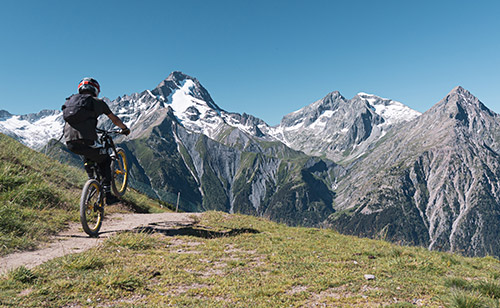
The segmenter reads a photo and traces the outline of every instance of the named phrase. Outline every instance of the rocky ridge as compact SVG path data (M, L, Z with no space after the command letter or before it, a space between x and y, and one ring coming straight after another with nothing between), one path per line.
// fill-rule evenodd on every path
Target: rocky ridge
M468 91L457 86L446 97L420 117L402 126L376 148L353 168L337 190L336 204L339 211L330 217L331 224L340 231L360 235L386 238L395 241L426 246L431 249L436 249L461 252L468 255L500 255L500 249L495 238L499 234L498 219L500 212L500 162L499 158L500 116L492 112Z
M377 141L385 135L393 126L410 121L421 114L398 102L381 98L377 96L364 93L360 93L349 101L336 91L329 94L322 99L284 117L279 126L269 129L268 133L294 149L304 151L307 155L319 156L323 155L337 162L350 161L360 157L375 145Z
M499 183L499 116L491 111L469 92L460 87L455 88L442 100L422 115L398 102L363 93L349 100L336 91L316 102L284 117L279 126L270 127L263 121L251 115L227 112L215 104L208 92L196 79L175 71L154 89L121 97L107 103L134 131L129 137L118 140L131 159L131 186L173 204L180 192L181 208L187 211L219 210L263 216L293 225L319 226L326 225L345 233L360 235L425 246L431 249L458 251L468 255L500 255L500 249L495 237L498 233ZM5 111L0 111L0 130L36 147L24 134L30 130L29 125L40 128L40 120L52 118L52 123L59 123L58 112L42 112L47 115L14 116ZM63 160L69 154L60 152L57 156ZM103 121L100 125L111 126L110 122Z

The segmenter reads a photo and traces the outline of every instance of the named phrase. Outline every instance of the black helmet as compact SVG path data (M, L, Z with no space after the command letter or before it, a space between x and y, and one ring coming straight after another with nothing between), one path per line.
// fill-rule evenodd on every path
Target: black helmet
M81 81L78 86L78 92L81 93L85 91L91 92L96 97L99 95L100 91L100 86L98 82L94 79L89 77L84 77Z

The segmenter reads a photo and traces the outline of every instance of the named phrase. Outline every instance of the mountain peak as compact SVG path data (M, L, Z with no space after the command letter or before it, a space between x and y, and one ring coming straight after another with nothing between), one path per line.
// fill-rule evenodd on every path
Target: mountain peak
M458 87L453 88L443 100L446 103L450 103L458 104L466 106L467 105L473 105L478 107L482 110L488 110L489 112L489 109L481 103L477 97L476 97L469 91L460 86L456 86Z
M339 91L335 91L328 93L323 99L323 100L332 99L334 100L339 99L346 100Z
M363 97L379 97L377 96L376 95L363 92L358 92L356 96Z
M460 86L456 86L450 91L446 97L446 98L450 99L452 97L457 96L462 98L459 100L463 100L471 102L478 104L479 100L479 99L466 89Z
M455 130L458 128L471 136L475 136L480 139L485 138L476 136L483 136L485 131L496 131L497 123L499 117L487 107L476 97L463 87L457 86L450 91L447 95L430 109L424 113L426 115L422 119L427 125L432 126L434 131L438 130L437 126L441 127L443 131L451 127Z
M187 75L180 71L174 71L164 80L166 81L170 81L179 82L188 79L195 80L197 79L192 77L188 75Z
M12 116L13 115L8 112L9 111L4 110L0 110L0 120L8 118Z
M208 92L200 83L197 79L186 74L180 71L174 71L154 89L150 92L157 96L162 96L165 100L173 93L177 90L181 88L189 81L193 86L190 90L192 96L199 99L206 101L209 106L217 110L221 110L213 101Z
M450 92L450 94L453 93L463 93L465 92L470 94L470 92L465 89L461 86L457 86L453 88Z
M157 95L161 95L165 97L166 98L171 92L170 90L173 88L178 87L181 82L185 80L192 80L196 83L199 83L196 78L187 75L180 71L175 71L171 73L170 73L168 77L158 84L158 86L152 91Z

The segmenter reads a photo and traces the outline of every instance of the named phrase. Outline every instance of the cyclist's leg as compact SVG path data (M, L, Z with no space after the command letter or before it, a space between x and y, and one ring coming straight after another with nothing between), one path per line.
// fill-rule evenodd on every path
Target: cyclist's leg
M89 179L95 179L95 175L93 169L95 168L91 168L95 165L95 162L91 160L87 159L89 158L84 157L84 166L85 170L87 173Z
M102 177L102 187L105 194L105 201L107 205L110 205L119 202L119 199L112 195L111 190L111 157L106 154L101 154L97 149L97 154L95 149L90 149L94 151L89 151L90 156L84 156L88 159L97 163L99 172Z
M87 165L90 163L97 163L101 171L104 180L104 184L110 184L111 180L111 168L110 170L111 159L107 153L103 152L103 148L96 148L92 146L95 142L88 140L82 140L80 141L72 142L68 142L67 146L69 150L76 154L82 155L84 158L85 168L90 178L92 175Z
M112 194L111 189L111 183L112 177L111 172L112 174L111 167L111 158L108 154L102 161L98 163L99 169L101 170L101 174L103 177L103 190L105 194L106 202L107 205L110 205L119 202L119 199Z
M112 177L111 174L111 157L107 154L100 158L102 159L98 164L99 167L101 171L103 179L103 185L108 186L110 185Z
M103 191L105 194L106 205L110 205L119 202L119 199L112 195L111 190L111 157L106 154L101 154L97 149L97 154L95 149L91 149L95 151L89 151L90 156L84 156L88 159L97 163L99 171L102 177L102 185Z
M97 163L103 180L103 191L105 192L106 202L107 205L113 204L119 201L116 197L112 195L111 190L111 181L112 177L111 172L111 157L107 153L102 151L102 148L97 148L90 146L94 143L90 144L78 144L71 147L73 148L68 147L71 151L84 156L85 161L91 161Z

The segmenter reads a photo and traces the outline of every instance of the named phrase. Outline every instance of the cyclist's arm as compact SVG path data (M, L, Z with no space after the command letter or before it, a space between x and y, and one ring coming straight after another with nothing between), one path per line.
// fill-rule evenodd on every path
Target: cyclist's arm
M121 119L112 113L110 113L106 115L108 116L108 117L113 123L115 125L122 129L127 129L126 125L121 121Z

